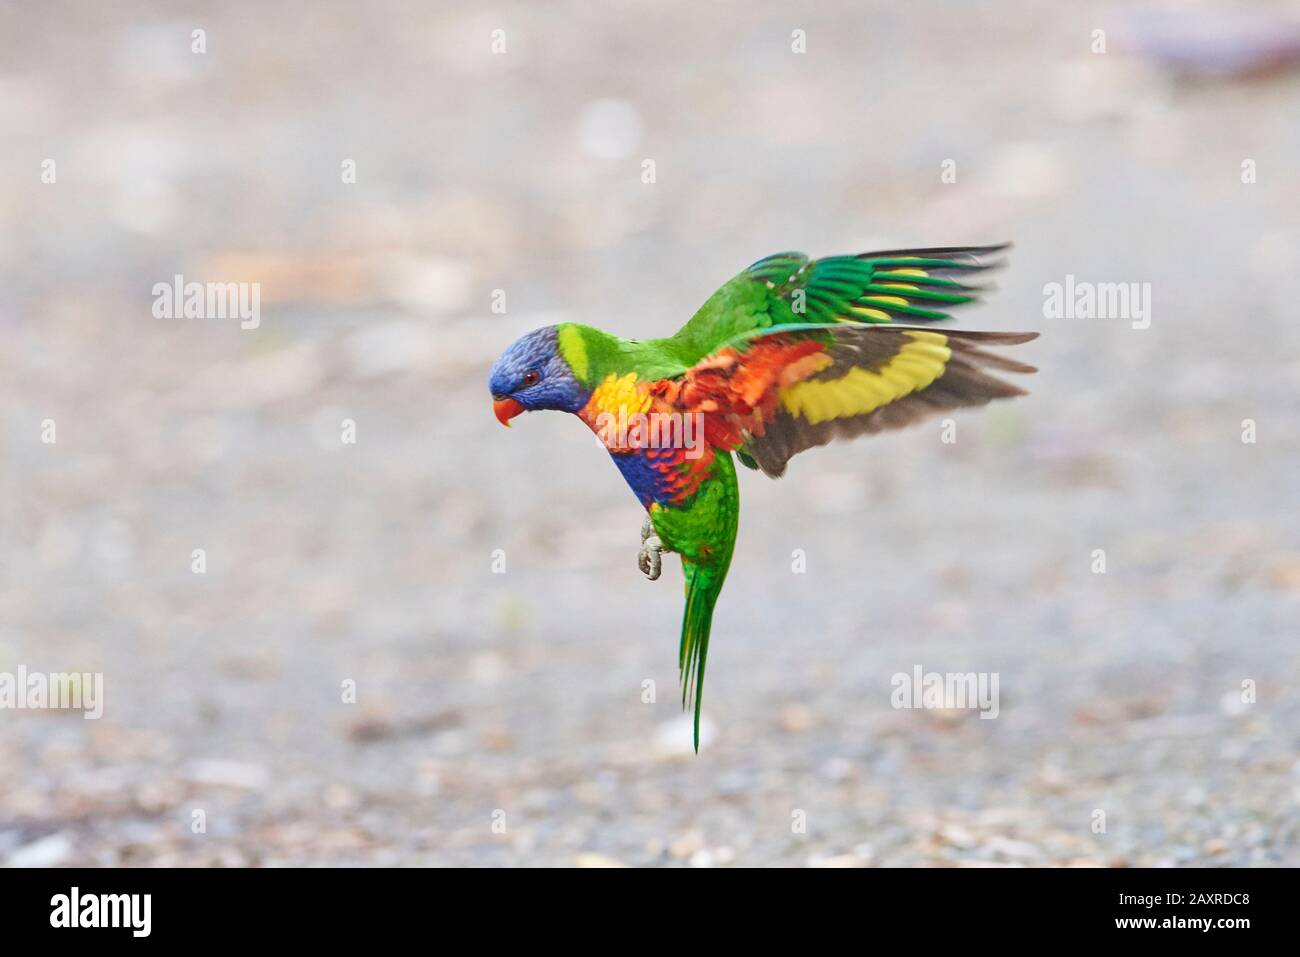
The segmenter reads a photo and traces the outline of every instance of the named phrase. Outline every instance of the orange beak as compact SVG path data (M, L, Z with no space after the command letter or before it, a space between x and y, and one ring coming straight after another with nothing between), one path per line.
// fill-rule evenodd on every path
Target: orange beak
M509 420L523 412L524 408L517 400L508 397L494 399L493 407L496 418L506 427L510 427Z

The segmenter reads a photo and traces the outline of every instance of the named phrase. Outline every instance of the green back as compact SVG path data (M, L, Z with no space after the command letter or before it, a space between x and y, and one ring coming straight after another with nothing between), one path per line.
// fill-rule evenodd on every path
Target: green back
M957 280L999 263L990 257L1004 250L1004 246L894 250L813 260L799 252L783 252L759 260L720 287L675 335L661 340L625 340L586 326L566 323L560 327L560 349L585 385L594 386L611 373L637 372L643 379L674 378L724 345L778 326L833 326L839 323L926 323L948 319L948 308L973 301L979 290Z

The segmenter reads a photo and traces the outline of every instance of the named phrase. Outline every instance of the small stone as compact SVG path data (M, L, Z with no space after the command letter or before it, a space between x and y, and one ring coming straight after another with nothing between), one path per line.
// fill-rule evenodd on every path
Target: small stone
M516 740L510 732L503 728L494 728L483 731L480 736L481 742L486 750L500 753L513 751L516 746Z
M783 730L789 733L799 733L812 729L816 724L816 716L814 711L805 705L799 704L791 704L782 709L780 713L780 725Z
M220 786L246 790L263 790L270 781L270 773L264 766L229 760L210 759L194 761L182 775L183 779L191 783L214 786Z
M583 150L588 155L599 159L614 160L627 157L640 141L642 134L642 122L636 109L628 101L617 99L601 99L593 102L584 109L579 124L579 140Z
M1250 705L1243 700L1240 691L1229 691L1220 696L1219 707L1221 713L1227 716L1234 717L1242 715L1249 709Z
M687 713L660 724L655 731L654 748L658 756L666 758L688 757L695 755L694 740L694 720L692 715ZM716 725L703 713L700 722L700 751L704 751L716 737Z
M1013 860L1032 860L1040 857L1041 853L1037 847L1026 842L1014 840L1000 836L996 836L986 842L985 847L996 855Z
M353 791L343 785L331 784L325 787L322 793L322 800L325 806L334 810L343 810L356 807L358 803L357 796Z
M1203 851L1208 855L1218 856L1228 852L1232 846L1229 843L1221 838L1213 838L1206 841L1203 846Z
M852 854L812 857L808 863L810 867L819 868L860 868L865 866L865 861L857 855Z
M65 863L73 853L73 844L71 836L68 832L58 832L21 846L9 855L8 865L15 868L32 867L53 867Z
M938 836L943 842L951 846L962 849L968 849L976 846L977 840L974 834L964 827L957 824L946 824L939 829Z
M699 831L689 831L675 839L669 846L669 852L672 857L679 859L689 858L703 848L703 838Z
M1268 575L1268 581L1271 586L1279 589L1300 591L1300 555L1290 554L1277 559L1269 570Z
M827 760L822 766L819 773L824 777L835 783L841 783L847 781L853 776L854 764L844 757L836 756Z

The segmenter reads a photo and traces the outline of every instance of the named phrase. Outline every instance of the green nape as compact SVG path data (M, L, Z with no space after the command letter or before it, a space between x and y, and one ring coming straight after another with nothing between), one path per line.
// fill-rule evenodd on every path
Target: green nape
M564 323L557 326L557 345L560 353L581 383L588 388L593 388L611 374L621 376L633 371L642 381L678 377L689 367L679 359L667 344L669 340L631 340L622 338L592 327L576 323Z

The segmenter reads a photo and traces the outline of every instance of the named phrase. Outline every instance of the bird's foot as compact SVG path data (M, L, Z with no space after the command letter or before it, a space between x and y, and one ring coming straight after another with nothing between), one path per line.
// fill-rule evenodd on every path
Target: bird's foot
M642 545L638 555L638 566L647 579L653 581L658 579L661 573L663 545L656 533L651 518L647 515L644 521L641 533Z

